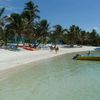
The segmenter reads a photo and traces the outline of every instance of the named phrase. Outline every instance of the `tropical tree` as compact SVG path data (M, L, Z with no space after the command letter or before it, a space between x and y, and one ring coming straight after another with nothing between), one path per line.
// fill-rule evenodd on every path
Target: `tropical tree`
M95 29L93 29L92 32L90 32L89 38L91 46L92 45L96 45L97 43L97 39L98 35Z
M5 10L5 8L0 8L0 28L3 28L4 24L5 15L4 17L3 14Z
M70 26L70 27L68 31L68 37L69 43L73 45L73 44L77 44L80 40L80 33L81 29L77 26L74 25Z
M35 38L34 35L35 37L36 27L36 23L35 25L36 21L35 19L37 18L41 18L38 16L39 11L38 8L37 4L36 6L32 1L30 1L26 3L24 9L24 10L21 15L23 19L26 19L27 21L26 34L27 32L26 37L28 37L30 41L28 42L33 42L31 41Z
M68 44L68 35L67 30L66 28L66 32L63 33L62 38L62 43L64 44Z
M84 45L86 40L87 40L87 34L85 30L81 30L80 34L81 32L80 39L80 44L83 45Z
M4 30L5 20L6 16L3 15L5 10L5 8L0 8L0 41L3 41L4 39L4 35L5 31Z
M99 46L100 46L100 35L98 34L97 33L96 45Z
M24 10L22 13L22 15L23 17L28 19L28 23L30 24L35 22L33 21L37 18L41 18L38 16L39 11L38 8L39 7L32 2L32 1L30 1L26 3Z
M57 25L53 26L54 30L52 31L50 36L51 38L51 42L56 45L57 43L61 43L63 40L63 36L66 30L67 29L62 29L64 28L60 25Z
M49 28L49 24L47 20L45 19L41 20L37 25L37 27L36 31L37 29L36 36L44 45L47 41Z
M22 22L20 14L16 13L12 13L7 19L8 23L5 27L6 33L6 37L8 38L13 34L14 34L14 38L18 38L21 34L22 28Z

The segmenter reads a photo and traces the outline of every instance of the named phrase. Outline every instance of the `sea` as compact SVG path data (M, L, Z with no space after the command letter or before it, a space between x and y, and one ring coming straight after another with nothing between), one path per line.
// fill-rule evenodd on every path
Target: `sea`
M65 54L61 56L53 57L55 58L50 58L45 60L41 60L37 62L32 63L21 66L18 67L1 73L0 76L0 100L100 100L100 61L86 61L74 60L72 59L75 54L76 53L68 53L70 54Z

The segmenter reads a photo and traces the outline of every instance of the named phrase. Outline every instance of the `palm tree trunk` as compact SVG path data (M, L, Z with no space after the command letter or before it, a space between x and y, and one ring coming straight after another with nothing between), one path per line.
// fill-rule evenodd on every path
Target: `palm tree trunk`
M8 43L7 39L8 35L7 37L7 33L5 33L5 37L4 42L5 40L5 46L7 46L7 41Z

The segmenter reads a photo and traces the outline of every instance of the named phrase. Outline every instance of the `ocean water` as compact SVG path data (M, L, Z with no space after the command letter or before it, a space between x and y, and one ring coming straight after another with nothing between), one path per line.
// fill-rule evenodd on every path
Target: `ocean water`
M23 66L18 69L14 69L14 70L3 73L5 75L1 75L0 80L0 100L100 100L100 62L98 61L80 61L72 60L72 58L74 54L67 54L65 55L56 57L34 63L28 64Z

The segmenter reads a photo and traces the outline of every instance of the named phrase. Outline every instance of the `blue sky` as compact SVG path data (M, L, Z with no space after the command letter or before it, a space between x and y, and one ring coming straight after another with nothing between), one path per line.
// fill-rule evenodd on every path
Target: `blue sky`
M80 26L80 28L84 29L88 31L90 31L94 28L98 31L96 32L100 32L100 21L99 23L100 17L100 0L33 0L33 2L39 6L40 13L39 14L42 20L43 19L47 19L49 22L51 26L58 24L62 25L65 28L70 28L68 27L74 24ZM0 5L1 7L4 6L6 7L6 12L8 15L12 12L21 12L23 9L25 5L25 3L29 1L30 0L0 0Z

